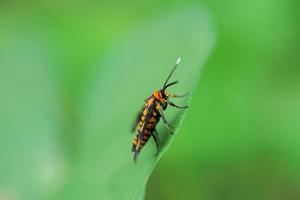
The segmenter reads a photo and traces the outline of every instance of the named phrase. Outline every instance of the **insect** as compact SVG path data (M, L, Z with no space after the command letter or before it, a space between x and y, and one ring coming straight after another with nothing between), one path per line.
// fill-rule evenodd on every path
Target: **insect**
M157 151L156 155L158 155L160 148L159 137L157 132L156 127L161 117L164 124L170 133L170 134L174 134L172 130L164 115L163 111L167 109L168 105L176 108L183 109L189 108L186 106L179 106L168 100L171 96L171 98L184 97L189 94L181 95L170 94L166 92L167 88L178 83L178 81L175 81L168 83L170 78L174 72L180 62L181 58L178 58L175 65L164 83L163 87L159 91L154 91L152 95L146 99L142 110L138 114L135 122L132 128L133 133L137 128L137 131L133 141L132 151L134 155L133 156L134 161L136 162L138 155L143 147L147 142L151 136L152 136L156 145Z

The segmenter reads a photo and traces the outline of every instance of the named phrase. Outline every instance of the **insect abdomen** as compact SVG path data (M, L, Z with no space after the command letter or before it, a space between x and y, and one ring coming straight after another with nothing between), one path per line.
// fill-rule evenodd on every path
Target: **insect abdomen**
M139 134L136 135L134 139L133 144L132 151L140 151L142 148L147 142L151 136L151 131L147 129L144 132L142 139L141 138L140 143L138 149L137 146L139 139L138 140Z
M148 102L146 104L138 126L138 130L136 135L133 141L132 151L137 151L138 153L147 142L151 136L159 120L159 114L156 113L158 113L155 109L150 113L150 117L146 122L145 119L148 109L149 105L150 107L151 105L148 100ZM150 98L150 102L152 103L156 103L151 99ZM143 131L143 123L145 127L144 128L145 130Z

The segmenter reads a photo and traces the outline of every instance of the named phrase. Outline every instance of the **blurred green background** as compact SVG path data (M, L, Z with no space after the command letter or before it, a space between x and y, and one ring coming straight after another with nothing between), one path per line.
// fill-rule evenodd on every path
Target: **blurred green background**
M131 31L142 25L146 26L154 19L169 12L178 13L185 8L200 8L210 13L217 36L215 48L206 61L199 83L194 92L190 107L175 140L157 165L147 184L145 199L273 199L300 199L300 68L299 64L300 40L300 2L295 0L205 1L156 1L104 2L90 1L86 2L58 1L0 1L0 147L0 200L37 199L47 193L53 199L52 193L66 183L58 175L66 172L81 154L81 114L77 107L86 91L86 87L93 82L94 74L102 71L103 65L96 64L105 59ZM42 178L45 185L37 185L32 176L38 175ZM120 194L110 199L131 199ZM38 174L41 166L45 169L42 174ZM75 183L71 188L81 190ZM24 190L15 192L14 187ZM90 199L83 196L76 199ZM50 158L44 162L43 156ZM23 155L34 155L31 157L23 157ZM24 89L34 86L31 90ZM141 76L137 73L132 76Z

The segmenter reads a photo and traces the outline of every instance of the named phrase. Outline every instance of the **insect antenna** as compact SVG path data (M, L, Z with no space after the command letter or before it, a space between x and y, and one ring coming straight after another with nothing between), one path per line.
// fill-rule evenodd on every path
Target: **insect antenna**
M181 60L180 56L177 60L175 65L167 78L163 86L163 90L164 90L168 87L177 83L179 82L177 81L172 82L168 84L167 84L170 78L174 72Z
M178 83L178 81L173 81L175 82L172 82L168 84L164 87L164 90L170 86L171 86Z

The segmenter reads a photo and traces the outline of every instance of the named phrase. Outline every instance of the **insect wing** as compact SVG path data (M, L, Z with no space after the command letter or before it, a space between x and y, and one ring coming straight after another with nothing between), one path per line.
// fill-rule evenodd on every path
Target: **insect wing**
M136 129L141 119L141 118L143 111L143 106L138 113L135 120L132 124L131 129L131 133L133 133Z
M137 139L138 139L137 143L136 150L139 150L142 139L144 137L144 133L146 128L146 126L153 112L154 108L154 104L151 104L147 109L146 107L147 111L145 117L145 118L142 125L140 130L139 131Z

